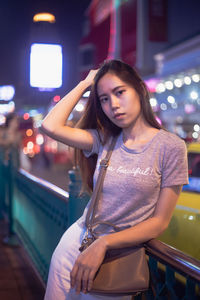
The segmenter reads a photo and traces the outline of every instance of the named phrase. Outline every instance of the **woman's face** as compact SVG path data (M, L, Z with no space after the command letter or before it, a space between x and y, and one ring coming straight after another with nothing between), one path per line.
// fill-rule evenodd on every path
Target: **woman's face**
M113 73L106 73L99 81L97 85L97 91L98 95L101 105L102 109L106 115L114 124L123 129L131 129L141 117L141 106L139 96L134 88L123 81Z

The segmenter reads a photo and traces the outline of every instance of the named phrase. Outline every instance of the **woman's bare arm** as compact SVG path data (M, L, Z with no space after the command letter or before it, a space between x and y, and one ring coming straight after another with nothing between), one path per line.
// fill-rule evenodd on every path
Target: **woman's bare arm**
M92 135L86 130L75 128L69 127L71 126L66 126L66 122L69 116L73 109L80 99L84 91L93 83L94 77L98 70L91 70L86 78L82 81L73 89L57 103L55 107L51 110L45 118L42 123L42 127L41 128L43 132L53 138L66 144L70 146L75 147L86 150L91 150L93 141Z
M162 188L160 194L159 199L157 203L155 211L152 217L130 228L117 233L111 234L104 237L105 244L107 249L114 248L120 248L139 244L147 241L153 238L156 238L163 233L163 232L168 226L170 221L180 193L183 186L173 186L171 187Z

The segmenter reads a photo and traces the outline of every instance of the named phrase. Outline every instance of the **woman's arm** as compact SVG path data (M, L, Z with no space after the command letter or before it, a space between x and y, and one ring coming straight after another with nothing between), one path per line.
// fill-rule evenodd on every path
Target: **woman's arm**
M76 288L77 292L83 291L84 292L89 291L92 287L93 280L96 273L104 258L105 254L108 249L118 248L122 248L137 245L159 236L167 227L170 221L179 195L181 191L182 186L175 186L171 187L168 187L161 189L160 196L153 216L150 218L130 228L124 230L120 232L110 234L103 236L98 239L89 247L85 251L81 253L76 261L71 274L71 285Z
M42 123L42 127L41 128L43 132L51 137L68 145L74 147L90 151L92 147L93 141L92 135L86 130L75 128L71 128L70 126L66 126L66 122L69 116L73 109L80 99L83 93L93 82L94 77L98 70L91 70L85 80L81 81L78 85L59 101L56 105L48 114L45 118Z
M132 227L127 229L122 232L118 232L113 234L110 234L102 238L106 245L106 249L117 248L121 248L139 244L147 241L153 238L156 238L163 233L163 232L168 226L170 221L180 193L183 186L173 186L171 187L166 187L161 189L160 195L153 216L142 222Z

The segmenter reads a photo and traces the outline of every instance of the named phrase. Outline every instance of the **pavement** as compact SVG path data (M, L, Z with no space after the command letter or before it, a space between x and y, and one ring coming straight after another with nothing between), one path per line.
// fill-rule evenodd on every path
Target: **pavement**
M5 220L1 220L0 223L0 300L43 300L45 291L45 287L34 269L28 256L20 242L18 246L9 246L3 242L4 238L8 236L8 225Z

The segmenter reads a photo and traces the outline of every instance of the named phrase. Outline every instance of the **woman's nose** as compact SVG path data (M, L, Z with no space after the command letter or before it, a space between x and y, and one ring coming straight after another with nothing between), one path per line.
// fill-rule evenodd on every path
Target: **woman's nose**
M111 105L112 109L118 108L119 106L119 102L118 98L114 95L112 96L111 97Z

